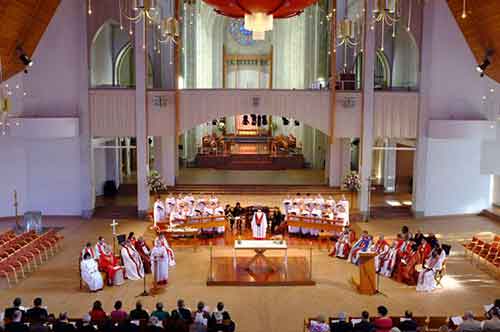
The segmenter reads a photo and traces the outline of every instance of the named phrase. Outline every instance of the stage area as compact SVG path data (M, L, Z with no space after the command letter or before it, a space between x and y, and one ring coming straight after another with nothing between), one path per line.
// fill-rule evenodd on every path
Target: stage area
M391 236L406 223L412 229L419 227L428 232L436 232L453 245L453 255L448 262L448 276L443 280L444 287L431 294L416 293L415 289L381 277L380 290L385 294L371 297L358 295L349 282L350 277L358 272L356 267L344 261L328 257L325 249L313 249L312 278L318 283L314 286L282 287L206 287L210 251L208 246L201 247L195 251L191 248L175 248L177 266L171 270L168 288L161 295L142 299L147 309L151 310L157 301L162 301L169 310L174 307L177 298L184 298L190 307L194 307L197 300L203 300L212 308L218 300L223 301L238 325L238 331L247 332L261 331L278 332L301 332L304 317L314 316L321 312L331 316L341 311L355 315L365 308L373 314L379 304L386 304L391 314L400 315L408 308L416 315L462 314L465 309L482 313L482 305L487 304L500 297L500 283L463 258L462 252L456 241L469 237L478 230L500 232L500 224L482 217L470 216L405 220L374 221L360 226L373 234L384 233ZM97 299L102 300L106 312L110 311L115 300L122 299L125 308L131 308L142 290L142 281L128 282L125 287L107 288L95 295L79 290L78 255L86 240L95 241L98 235L104 235L110 242L110 220L53 217L45 219L47 226L63 226L63 250L38 270L11 289L2 289L1 306L9 305L14 297L21 296L27 306L35 296L41 296L51 312L67 311L79 317L89 310L93 301ZM141 234L147 230L149 223L135 220L120 221L119 232L126 233L130 231ZM0 231L12 226L14 221L1 221Z

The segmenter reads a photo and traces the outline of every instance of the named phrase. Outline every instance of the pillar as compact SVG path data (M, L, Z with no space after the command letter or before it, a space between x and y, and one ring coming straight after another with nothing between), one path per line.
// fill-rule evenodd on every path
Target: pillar
M340 145L341 143L340 150L341 148L340 155L341 162L340 169L340 182L342 186L342 180L346 174L350 173L351 169L351 139L349 138L343 138L342 137Z
M384 158L383 179L384 191L387 193L391 193L396 191L396 161L397 155L396 144L390 141L385 142Z
M493 177L493 181L492 185L493 187L492 200L492 204L498 207L500 207L500 175L494 175Z
M374 73L375 51L375 30L370 28L372 19L372 12L374 4L374 0L366 0L364 39L363 67L362 88L362 123L361 144L360 167L361 190L358 196L359 200L358 204L361 214L365 220L369 217L370 180L372 167L373 127L374 118L373 114L374 104Z
M161 149L160 157L160 161L161 167L159 170L167 186L174 186L175 182L177 167L178 163L176 157L176 140L174 136L170 135L171 136L162 136L160 140L160 151Z
M422 39L420 73L419 83L420 89L419 108L418 112L417 131L417 140L414 164L413 190L412 201L413 199L412 209L415 216L419 217L424 215L426 194L425 194L427 154L427 127L429 118L428 105L428 98L433 92L429 89L434 85L430 83L431 75L429 71L433 70L431 66L432 64L432 48L433 30L434 28L433 23L435 1L430 1L424 3L424 8L422 28Z
M82 59L79 70L81 74L79 82L80 99L79 100L80 130L80 163L81 203L82 217L90 219L93 214L95 206L95 189L94 166L91 129L89 111L89 96L88 92L89 88L89 52L87 36L87 10L85 2L80 2L80 14L79 18L81 21L79 24L82 28L79 38L81 38L81 49Z
M125 173L127 177L131 175L131 141L129 137L128 136L125 140L126 147L125 166Z
M329 161L328 163L329 167L329 185L332 187L339 187L341 184L341 160L340 156L341 148L341 139L335 138L329 146L329 151L328 155Z
M139 23L135 25L135 66L136 88L135 95L136 143L137 167L137 195L138 214L139 218L145 217L149 208L149 189L147 183L147 178L149 171L148 142L147 131L147 116L146 83L147 78L146 65L146 48L143 48L143 41L145 33L143 24Z

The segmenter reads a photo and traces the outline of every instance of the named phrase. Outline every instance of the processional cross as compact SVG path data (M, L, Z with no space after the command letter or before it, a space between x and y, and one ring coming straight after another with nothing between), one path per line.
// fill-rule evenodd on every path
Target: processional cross
M116 229L116 228L119 224L114 218L113 221L110 225L112 229L113 241L113 254L114 256L116 252L115 250L116 234L117 236Z

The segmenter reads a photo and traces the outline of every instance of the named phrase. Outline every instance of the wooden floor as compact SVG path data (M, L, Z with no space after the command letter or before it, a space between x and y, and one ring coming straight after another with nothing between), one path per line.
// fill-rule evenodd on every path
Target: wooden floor
M211 264L209 275L207 282L207 286L311 286L315 285L309 274L309 264L306 257L289 257L285 263L283 257L269 257L268 259L274 268L271 270L268 265L262 262L258 261L250 265L250 261L253 257L239 257L235 259L226 256L214 258Z
M441 218L376 220L357 225L375 235L380 233L392 236L407 224L412 231L419 227L425 232L435 232L444 242L453 244L452 255L448 263L448 274L443 281L443 287L430 294L416 293L415 289L386 278L381 278L380 289L383 294L371 297L358 295L350 282L352 276L357 275L357 268L345 261L328 257L326 249L312 248L312 279L316 282L316 286L292 287L207 287L206 282L209 271L210 249L206 246L196 249L174 245L177 266L170 271L169 285L162 293L153 297L141 298L146 308L151 310L158 301L163 302L166 308L173 308L178 298L183 298L190 307L195 307L197 301L204 300L211 309L219 301L223 301L238 325L238 332L301 332L303 319L321 313L332 316L341 311L357 316L364 308L374 314L377 306L383 304L387 306L391 315L402 315L406 309L412 310L415 315L460 315L466 310L482 313L482 305L491 303L495 298L500 298L500 282L487 273L485 269L465 258L458 242L478 232L488 233L493 232L500 233L500 224L478 216L458 216ZM79 289L78 258L79 252L86 241L95 242L98 236L103 235L109 242L111 238L110 219L83 220L79 218L52 217L44 219L46 226L63 226L63 250L46 264L11 289L1 289L0 306L4 307L10 304L14 297L21 296L27 307L35 296L41 296L51 312L67 311L78 318L89 310L94 300L99 299L107 312L111 311L115 300L122 300L125 308L131 308L142 291L142 281L128 282L123 287L108 287L95 295ZM118 233L134 232L140 234L147 232L149 224L138 220L119 220ZM0 221L0 231L12 227L12 220ZM251 198L266 203L267 196ZM234 197L245 202L247 197ZM148 286L152 282L148 275Z

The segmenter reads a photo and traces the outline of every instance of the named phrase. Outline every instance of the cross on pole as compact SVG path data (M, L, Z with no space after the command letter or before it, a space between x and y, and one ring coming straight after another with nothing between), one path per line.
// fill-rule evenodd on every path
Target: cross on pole
M116 238L116 228L119 224L114 218L113 221L110 225L112 229L113 241L113 254L114 256L116 252L115 250L116 244L115 246Z

